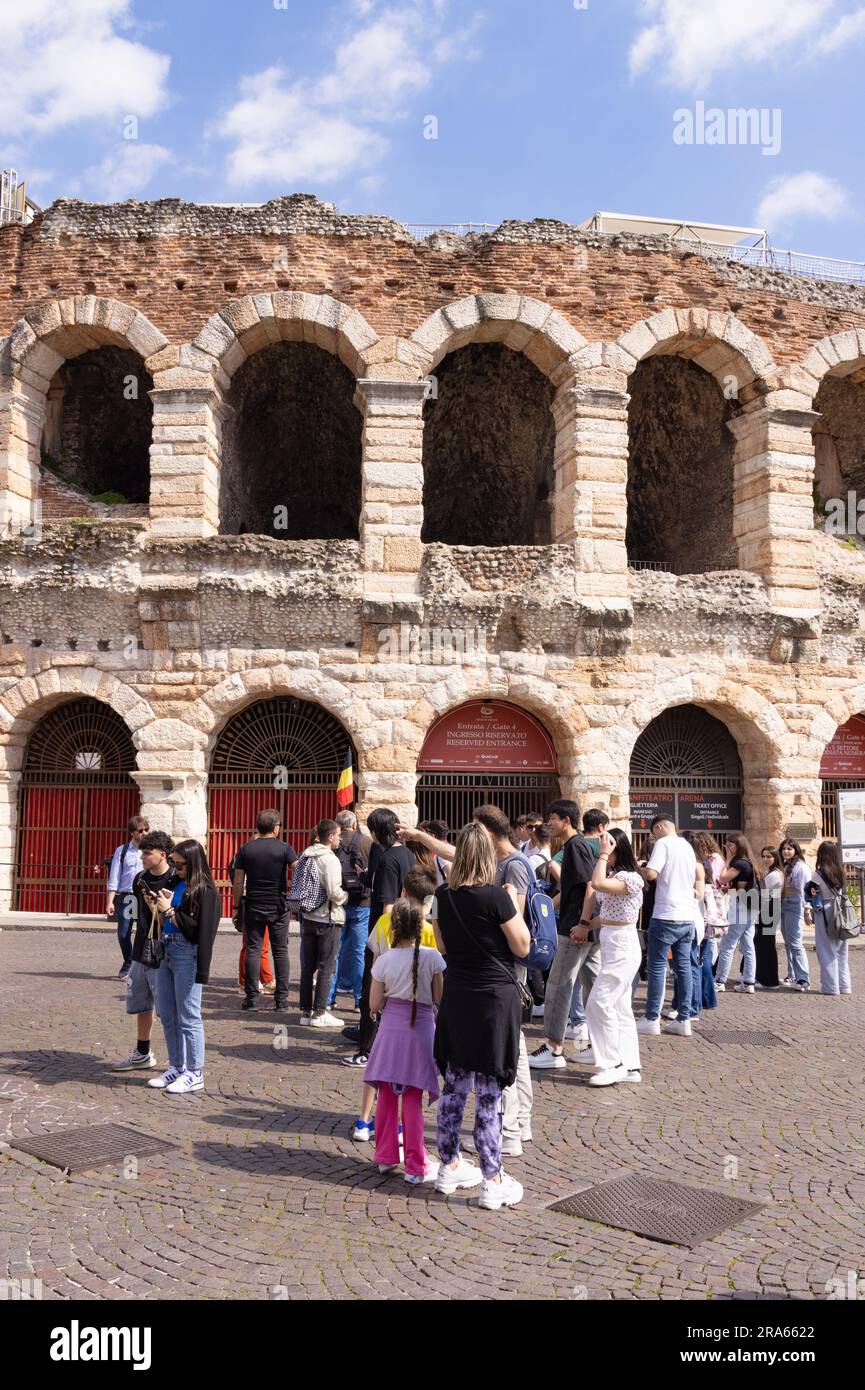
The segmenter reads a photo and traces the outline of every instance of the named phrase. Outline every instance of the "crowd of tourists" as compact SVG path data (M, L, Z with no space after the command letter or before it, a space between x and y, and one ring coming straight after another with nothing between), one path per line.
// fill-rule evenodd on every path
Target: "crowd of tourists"
M520 1202L524 1189L502 1164L532 1142L533 1073L577 1064L593 1088L641 1083L641 1037L663 1031L683 1039L723 992L811 988L803 926L813 924L822 994L851 994L848 942L857 929L837 845L824 840L811 870L794 838L754 853L745 835L729 834L721 845L707 832L685 837L668 818L657 817L643 855L600 809L581 814L575 802L564 798L512 825L497 805L479 805L469 823L453 836L441 821L405 827L387 807L370 812L364 834L350 809L318 823L313 840L300 854L284 840L278 811L261 810L253 837L239 848L229 867L235 924L242 937L239 968L243 1010L289 1008L289 930L293 918L300 928L299 1025L344 1032L354 1049L340 1060L358 1072L361 1090L352 1138L374 1144L374 1161L383 1173L403 1165L407 1183L433 1183L440 1193L480 1187L479 1205L491 1211ZM115 1070L155 1072L152 1026L157 1012L164 1032L168 1066L146 1084L171 1096L204 1088L205 1039L201 1005L220 919L220 896L202 845L190 838L177 843L136 816L110 864L108 914L117 920L128 1013L137 1019L136 1050ZM426 1153L423 1095L437 1104L436 1157ZM543 1018L543 1041L529 1054L522 1025ZM358 1009L358 1024L348 1024L333 1011L341 993ZM475 1095L473 1137L460 1137L469 1094ZM645 1012L635 1017L634 999L641 980L646 983ZM787 973L781 981L776 940L780 927ZM668 961L672 966L673 996L665 1006Z

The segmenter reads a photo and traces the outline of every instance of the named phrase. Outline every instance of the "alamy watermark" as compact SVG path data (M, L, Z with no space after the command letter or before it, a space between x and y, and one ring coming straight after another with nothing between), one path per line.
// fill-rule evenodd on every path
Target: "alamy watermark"
M860 498L854 490L849 490L845 498L832 498L825 501L824 506L825 513L824 530L833 536L865 537L865 497Z
M383 628L379 633L379 659L437 665L456 664L477 660L487 655L487 629L483 626L458 628L418 625L403 622L396 628Z
M679 108L673 112L673 141L678 145L743 145L762 146L762 155L775 156L781 151L782 135L782 111L778 108L728 108L706 107L705 101L697 100L693 108Z

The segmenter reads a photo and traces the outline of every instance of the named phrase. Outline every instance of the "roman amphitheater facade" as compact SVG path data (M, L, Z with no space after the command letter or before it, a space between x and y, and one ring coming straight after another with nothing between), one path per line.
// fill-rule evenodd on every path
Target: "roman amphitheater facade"
M415 239L389 218L347 216L300 195L255 208L57 202L30 225L0 228L0 500L3 516L0 658L0 842L4 905L20 905L23 788L29 789L28 832L60 836L76 776L97 775L105 750L88 751L87 713L104 709L104 728L132 749L124 775L153 826L205 838L217 762L238 779L242 751L225 752L226 730L251 707L316 710L353 745L361 810L381 802L414 819L423 742L438 720L473 700L520 710L544 729L555 750L555 786L628 824L637 741L684 708L710 754L714 728L739 761L717 777L738 780L744 828L760 843L797 827L812 846L825 824L820 761L837 732L865 710L865 548L825 533L815 516L815 498L865 492L865 292L716 261L661 240L590 236L560 222L506 223L486 237Z

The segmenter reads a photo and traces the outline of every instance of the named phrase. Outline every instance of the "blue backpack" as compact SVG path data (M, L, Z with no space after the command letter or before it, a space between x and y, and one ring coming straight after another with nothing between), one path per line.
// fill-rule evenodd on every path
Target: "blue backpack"
M526 893L525 920L531 934L531 945L528 955L519 962L529 969L549 970L557 951L558 939L555 910L551 897L541 888L528 857L515 850L515 855L526 867L529 877Z

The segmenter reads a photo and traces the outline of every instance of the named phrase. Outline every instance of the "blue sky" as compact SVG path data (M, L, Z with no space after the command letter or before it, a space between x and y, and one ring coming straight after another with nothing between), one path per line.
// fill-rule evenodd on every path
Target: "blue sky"
M575 222L600 209L768 228L775 245L863 260L862 125L858 99L865 56L865 7L854 0L469 0L63 0L0 0L0 46L7 78L0 93L0 164L14 165L42 206L62 195L105 201L127 197L256 202L294 191L311 191L349 211L383 212L410 222L444 223L552 216ZM740 107L765 111L763 133L743 142L725 112ZM700 103L719 143L676 143L697 132Z

